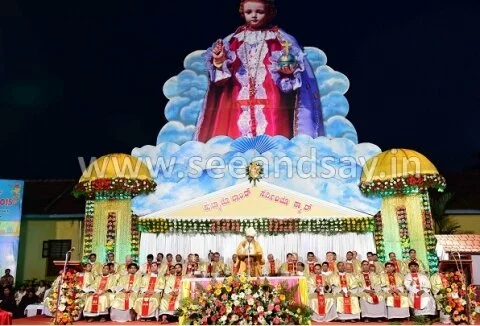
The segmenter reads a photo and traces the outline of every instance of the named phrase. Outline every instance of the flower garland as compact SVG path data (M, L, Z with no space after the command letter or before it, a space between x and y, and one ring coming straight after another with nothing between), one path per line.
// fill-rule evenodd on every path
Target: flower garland
M421 175L411 175L403 177L397 177L387 180L374 180L371 182L362 181L359 186L361 191L368 196L377 196L384 197L405 194L414 194L428 188L434 188L441 192L446 188L446 181L444 177L438 174L425 174Z
M131 216L131 248L130 246L131 257L133 261L138 261L139 257L139 251L140 233L137 226L138 224L138 216L133 214Z
M410 239L407 220L406 209L405 207L397 207L396 210L396 214L397 220L399 227L399 233L402 251L402 258L406 260L410 259L409 258L410 243Z
M290 233L330 233L328 234L351 232L360 233L373 232L375 229L375 222L373 218L361 217L363 218L334 218L302 219L298 218L282 219L263 218L249 219L168 219L161 218L155 219L139 219L138 224L138 230L141 232L156 233L165 233L169 232L178 233L198 233L202 234L223 233L232 233L236 234L243 233L247 228L252 227L259 233L272 235Z
M64 276L60 290L60 294L58 292L58 285L55 281L52 291L50 291L49 295L45 301L46 306L54 317L53 322L56 324L72 324L74 320L79 318L85 304L80 287L77 286L76 271L70 267ZM57 301L59 294L60 296L60 304L57 310Z
M105 254L107 260L107 258L109 253L113 253L115 252L116 242L116 223L117 221L115 212L110 212L108 213L107 222L107 231L106 235Z
M476 316L475 308L477 304L475 300L476 296L474 285L467 288L464 282L464 275L459 271L453 272L443 273L442 282L443 288L440 290L438 303L443 313L450 316L451 320L454 324L469 323L468 316L468 311L470 312L470 316L474 321ZM468 303L466 299L470 299Z
M432 217L428 192L424 191L421 193L422 207L422 215L423 221L425 242L426 244L427 258L430 272L434 273L438 271L438 257L436 252L436 248L437 240L435 236L433 220Z
M89 199L103 200L114 199L129 199L137 195L154 192L156 188L156 183L152 180L144 180L125 178L103 178L90 181L84 181L76 185L73 192L74 196L77 197L84 195Z
M381 212L378 212L374 217L375 224L374 233L375 242L376 250L377 255L380 261L386 261L383 232L383 224L382 219Z
M214 324L224 325L229 324L262 324L266 325L279 324L305 325L310 323L313 310L308 306L295 303L294 297L298 286L290 287L285 283L274 286L266 279L250 279L244 275L227 277L221 282L212 281L206 288L201 288L197 297L183 299L175 314L183 318L185 324L209 325Z
M84 238L83 243L84 260L87 260L89 256L93 249L93 243L92 245L93 237L94 214L94 201L92 200L87 200L86 202L85 215Z

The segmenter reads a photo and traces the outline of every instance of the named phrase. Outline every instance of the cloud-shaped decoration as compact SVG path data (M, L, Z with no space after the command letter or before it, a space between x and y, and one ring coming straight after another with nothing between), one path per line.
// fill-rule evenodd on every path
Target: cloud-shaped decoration
M178 75L170 78L164 85L163 90L164 94L167 98L171 99L176 96L186 96L199 98L203 98L207 89L208 85L208 79L206 75L199 74L192 70L184 70Z
M202 74L207 75L207 67L205 61L202 56L205 52L205 50L197 50L187 55L185 59L184 60L184 68L188 70L192 70L199 74Z
M345 118L341 116L335 116L325 121L325 132L327 136L332 137L340 137L349 139L355 143L358 143L358 136L354 126L350 121Z
M350 85L348 78L343 74L339 72L334 70L330 67L326 65L322 65L315 69L315 73L321 95L325 96L332 92L337 92L341 94L345 94L348 90Z
M161 130L157 138L157 144L165 143L170 142L175 143L180 145L192 139L194 135L195 131L195 126L191 125L185 126L182 122L172 121L166 124Z
M203 105L206 92L208 88L208 72L202 55L205 50L197 50L187 55L184 61L185 70L181 71L178 75L171 78L164 84L163 91L165 95L169 100L165 108L165 116L169 122L180 122L174 128L168 122L161 130L157 138L157 143L173 141L178 144L193 139L193 133L190 128L195 125ZM344 94L349 90L349 81L347 77L327 66L327 57L323 51L314 47L305 47L304 51L315 73L321 96L324 121L326 128L326 135L330 137L345 137L355 142L358 138L356 133L350 122L345 118L349 111L349 104ZM343 119L328 121L337 117L343 117ZM185 135L191 135L190 139ZM183 136L178 138L178 134Z
M334 91L326 95L321 97L322 108L323 112L323 117L324 121L325 121L333 117L338 116L346 117L349 111L349 105L348 101L344 95L339 92Z
M327 58L325 53L321 50L317 48L313 47L304 47L304 51L309 62L314 70L320 66L325 65L326 65L327 61Z
M140 216L175 205L247 180L244 167L255 158L264 161L265 181L334 203L374 215L380 209L380 200L363 196L358 188L363 164L371 157L381 152L377 146L369 143L358 144L346 138L337 138L319 137L315 139L305 135L301 135L289 140L282 136L270 137L276 146L262 153L254 149L238 148L238 141L225 136L214 137L206 143L188 141L181 145L174 143L163 143L156 146L146 146L134 149L131 154L139 158L154 161L156 169L150 169L158 185L155 193L135 197L132 203L133 211ZM291 165L281 163L286 161L292 161Z

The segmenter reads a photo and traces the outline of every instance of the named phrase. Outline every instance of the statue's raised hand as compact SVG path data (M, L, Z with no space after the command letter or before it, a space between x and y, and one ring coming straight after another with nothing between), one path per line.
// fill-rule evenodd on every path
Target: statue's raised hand
M221 67L223 63L225 60L225 54L222 40L220 39L218 39L215 46L212 51L213 63L216 67Z

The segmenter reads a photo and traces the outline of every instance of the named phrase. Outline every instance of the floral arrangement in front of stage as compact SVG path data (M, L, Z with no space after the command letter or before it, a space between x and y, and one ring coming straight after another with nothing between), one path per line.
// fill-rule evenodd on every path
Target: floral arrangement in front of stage
M58 288L58 284L53 288L45 302L47 308L54 317L53 323L58 325L59 324L67 325L78 319L84 307L85 303L82 294L82 289L77 285L76 276L76 271L73 269L67 269L60 288L60 299L58 309L57 308Z
M73 193L76 198L83 195L88 199L104 200L113 199L129 199L140 194L146 194L155 191L156 187L155 181L149 180L144 180L128 178L103 178L101 179L89 180L78 183L75 187Z
M198 233L202 234L229 233L242 234L247 228L252 227L260 234L268 234L272 235L290 233L327 233L329 234L351 232L360 233L373 232L375 228L375 222L373 218L361 217L363 218L343 218L301 219L297 218L277 219L268 218L246 219L156 219L139 219L138 228L141 232L156 233L165 233L169 232L180 233Z
M410 243L410 237L409 233L407 220L406 209L405 207L397 207L396 210L396 214L397 220L399 227L399 231L400 241L402 252L402 258L404 259L408 259L409 257Z
M470 322L468 316L474 320L476 315L475 308L477 304L475 300L476 296L475 287L473 286L466 287L464 276L459 270L455 272L451 272L443 273L442 281L443 287L440 291L439 305L443 313L450 316L451 321L455 324L468 323Z
M184 298L176 312L176 314L184 319L184 324L200 324L204 325L211 324L263 324L267 325L276 324L285 324L300 325L309 324L313 312L310 307L295 303L294 296L297 286L289 288L285 282L274 287L267 279L251 279L244 274L239 276L232 276L225 278L222 283L214 280L205 288L200 287L196 298Z
M377 196L384 197L405 194L414 194L418 193L422 190L429 188L434 188L442 192L446 187L446 181L444 177L438 174L423 174L421 175L411 175L403 177L397 177L387 180L374 180L370 182L365 181L361 182L359 186L361 191L368 196Z

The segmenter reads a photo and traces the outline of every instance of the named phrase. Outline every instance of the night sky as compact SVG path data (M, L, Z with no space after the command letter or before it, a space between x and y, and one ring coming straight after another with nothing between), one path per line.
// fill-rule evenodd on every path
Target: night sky
M184 57L194 50L205 49L217 39L232 33L240 23L237 0L181 1L73 1L2 0L0 6L0 102L1 112L0 133L2 149L0 164L0 178L18 179L79 178L81 173L77 157L82 156L88 158L116 152L130 153L133 148L149 144L155 145L157 135L165 121L163 109L167 101L162 92L164 81L182 71ZM297 39L301 45L318 47L326 53L329 66L347 76L352 84L346 96L350 104L350 112L347 117L356 127L360 142L373 142L383 150L396 147L415 149L429 157L442 173L459 170L472 163L472 156L480 151L478 136L480 124L480 1L359 1L277 0L278 14L275 23Z

